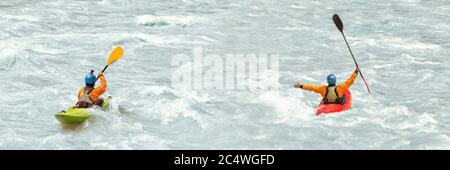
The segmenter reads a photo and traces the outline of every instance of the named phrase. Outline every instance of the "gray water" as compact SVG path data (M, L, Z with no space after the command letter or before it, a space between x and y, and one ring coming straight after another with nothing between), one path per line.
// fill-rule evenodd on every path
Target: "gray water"
M171 1L124 0L71 1L67 0L41 1L0 1L0 149L450 149L449 102L450 48L450 3L444 0L424 1L419 0L373 1L289 1L285 0L263 1L252 0L236 1L175 0ZM279 83L278 91L182 89L172 87L171 78L175 68L170 63L176 54L192 55L193 47L201 47L211 53L222 55L229 54L266 53L279 55L279 77L262 75L261 80ZM118 44L125 49L125 56L104 73L109 85L105 95L113 96L111 111L91 110L95 116L76 130L63 128L54 117L55 113L65 109L76 102L76 92L84 85L83 78L90 69L101 70L111 50ZM326 75L336 73L339 82L350 76L355 66L341 36L330 18L337 12L344 22L347 38L372 91L370 96L359 76L352 87L353 105L349 111L316 117L313 111L321 99L317 94L292 88L295 81L307 84L324 84Z

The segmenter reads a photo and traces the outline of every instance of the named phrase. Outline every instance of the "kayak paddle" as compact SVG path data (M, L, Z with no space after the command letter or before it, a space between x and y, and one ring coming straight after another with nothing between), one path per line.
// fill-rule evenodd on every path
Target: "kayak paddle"
M342 35L349 50L354 62L357 67L359 67L357 62L348 43L345 36L343 32L343 24L340 18L337 14L334 14L332 18L337 28L338 28ZM370 93L371 93L367 83L362 73L361 72L361 71L358 72L360 73L362 80L363 78L363 82L364 82L367 89L370 95Z
M124 53L123 49L119 46L120 47L116 47L111 53L108 59L107 64L102 71L103 74L104 72L108 67L110 65L117 61L122 57ZM97 81L99 77L97 77L96 81Z

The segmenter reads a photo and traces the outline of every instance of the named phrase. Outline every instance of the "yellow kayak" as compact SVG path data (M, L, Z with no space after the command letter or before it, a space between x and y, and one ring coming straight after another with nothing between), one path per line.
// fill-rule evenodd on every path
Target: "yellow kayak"
M91 117L92 114L88 109L84 108L75 108L71 107L65 111L59 112L55 114L56 119L60 121L61 123L76 124L82 123ZM110 108L110 101L112 98L113 97L109 96L108 97L104 99L102 104L100 107L100 109L104 111L108 111Z

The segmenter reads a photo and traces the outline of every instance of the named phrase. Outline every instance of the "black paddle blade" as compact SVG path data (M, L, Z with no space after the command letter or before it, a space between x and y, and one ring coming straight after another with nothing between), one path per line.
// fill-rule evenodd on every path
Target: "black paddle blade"
M332 18L337 28L342 32L343 30L343 24L340 18L337 14L334 14Z

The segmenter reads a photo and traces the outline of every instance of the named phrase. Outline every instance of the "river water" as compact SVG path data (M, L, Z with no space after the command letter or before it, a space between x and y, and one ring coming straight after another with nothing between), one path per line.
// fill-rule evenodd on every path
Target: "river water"
M280 0L268 1L249 0L243 1L175 0L163 1L131 0L89 0L71 1L67 0L39 1L11 0L0 2L0 149L450 149L449 83L450 25L450 4L445 0L423 1L419 0L333 1ZM228 61L226 54L267 54L278 56L272 63L278 67L258 74L258 84L256 88L249 83L242 89L183 88L174 86L172 78L181 67L173 64L180 53L193 58L194 48L201 48L203 53L215 54ZM92 109L94 117L76 129L64 127L53 117L55 113L65 109L76 102L76 93L84 84L84 76L90 69L101 70L106 63L106 59L113 47L120 45L125 49L125 55L104 73L108 83L107 95L113 96L112 107L109 112ZM307 84L325 84L328 73L335 73L340 83L356 69L340 33L330 18L335 12L340 15L344 23L344 32L372 91L369 95L359 76L351 88L354 103L350 110L332 115L315 116L314 110L320 100L319 94L291 88L295 81ZM190 68L194 64L188 62L184 67ZM271 84L277 88L264 88Z

